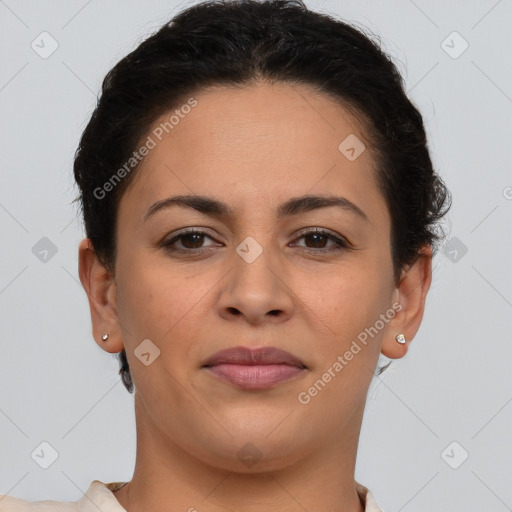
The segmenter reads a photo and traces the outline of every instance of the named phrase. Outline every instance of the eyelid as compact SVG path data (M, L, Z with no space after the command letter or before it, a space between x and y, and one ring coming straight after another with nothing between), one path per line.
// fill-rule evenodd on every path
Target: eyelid
M215 240L215 236L211 235L207 228L199 227L193 227L191 228L184 228L174 233L170 236L166 236L158 245L161 245L165 247L171 247L172 243L174 243L179 240L181 236L192 234L204 235L212 240ZM190 252L199 251L203 248L194 249L183 250L181 251ZM181 250L180 248L176 250Z
M305 247L305 249L314 252L327 252L334 249L338 248L342 248L346 250L353 248L352 243L345 237L328 229L324 228L314 227L310 227L301 229L296 235L295 240L304 237L304 236L317 233L326 237L333 241L335 245L328 248L321 249L317 249Z
M342 235L338 233L326 228L316 227L307 227L309 228L304 228L297 232L297 236L302 236L313 233L317 233L332 237L351 245L348 239Z
M314 248L301 246L305 251L313 253L326 253L333 252L337 250L348 250L353 248L351 242L341 235L326 228L314 227L310 227L302 229L294 235L294 242L310 234L319 234L326 237L333 242L333 245L323 248ZM196 254L200 252L206 252L219 244L214 244L203 247L187 249L176 248L172 246L183 236L190 234L195 234L202 235L215 241L215 237L209 233L208 228L198 227L192 227L180 230L167 239L165 239L159 244L169 251L174 251L182 253ZM292 247L298 245L293 243Z

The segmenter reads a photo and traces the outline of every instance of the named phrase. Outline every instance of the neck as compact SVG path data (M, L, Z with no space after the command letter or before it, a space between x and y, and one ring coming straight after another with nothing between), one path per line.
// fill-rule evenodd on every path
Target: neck
M356 490L354 476L357 446L363 410L358 411L351 420L357 426L348 432L342 432L336 445L330 444L320 447L307 456L297 456L295 460L285 464L281 461L266 462L264 456L247 472L239 472L229 468L229 461L223 461L228 467L222 468L216 467L175 443L164 433L151 424L143 414L136 398L137 454L135 469L132 481L114 493L120 504L129 512L144 510L154 510L160 512L196 511L222 512L233 510L240 512L267 512L274 509L283 512L303 512L310 509L319 512L365 512Z

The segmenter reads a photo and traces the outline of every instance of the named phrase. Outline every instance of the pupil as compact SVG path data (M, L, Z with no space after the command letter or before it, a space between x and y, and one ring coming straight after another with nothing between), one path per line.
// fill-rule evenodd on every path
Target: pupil
M195 246L191 248L197 248L196 245L200 246L204 235L196 233L184 234L182 242L186 247ZM310 234L306 236L312 240L314 248L319 246L323 247L322 241L325 242L325 235L319 234Z
M314 242L314 245L317 246L319 242L318 239L318 238L323 239L321 238L325 238L325 235L319 234L309 234L311 235L307 235L312 238L315 237L316 237L316 242ZM321 247L322 246L324 245L320 243Z
M202 245L198 242L201 242L204 235L196 233L185 234L182 241L183 245L187 247L190 245L195 245L195 244L199 243L199 246ZM188 240L195 237L195 241L191 241L193 242L190 244L184 242ZM191 247L194 248L198 248L196 247Z

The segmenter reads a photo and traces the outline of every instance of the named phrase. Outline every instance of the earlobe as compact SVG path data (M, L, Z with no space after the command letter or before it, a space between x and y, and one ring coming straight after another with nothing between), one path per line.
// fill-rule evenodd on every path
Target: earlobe
M93 336L98 345L104 350L110 353L118 353L124 348L118 321L115 283L112 273L107 270L96 254L89 238L84 238L79 245L79 278L87 294L90 310ZM108 333L107 340L102 340L103 333Z
M402 308L388 325L384 337L381 348L381 353L392 360L405 357L410 343L420 327L424 312L427 293L430 287L432 276L432 248L428 246L423 246L420 251L416 261L407 268L403 270L400 282L395 291ZM403 335L405 342L402 338L396 339L399 334Z

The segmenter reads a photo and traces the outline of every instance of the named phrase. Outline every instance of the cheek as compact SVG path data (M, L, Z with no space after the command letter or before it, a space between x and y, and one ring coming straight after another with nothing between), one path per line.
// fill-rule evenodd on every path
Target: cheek
M137 255L132 255L123 261L119 261L117 271L118 293L117 291L118 314L121 323L126 329L133 340L148 338L157 340L166 332L172 328L186 312L190 295L183 290L184 284L178 273L167 271L149 258L137 257Z
M349 325L357 323L357 319L365 318L367 308L375 301L379 286L379 273L369 265L361 261L356 263L352 262L346 264L316 275L310 279L308 278L301 287L301 294L305 303L327 322L328 326L332 324L334 332L338 332L334 327L341 325Z
M214 292L220 276L213 272L200 272L183 269L178 265L170 263L162 257L153 257L141 251L140 255L134 254L123 262L119 262L117 274L118 286L118 314L121 325L124 329L125 343L133 348L144 339L149 338L163 351L172 344L174 354L192 349L189 339L204 321L204 309L209 302L209 295ZM179 341L185 339L185 344Z
M120 263L117 269L118 293L118 316L132 376L136 386L146 401L165 397L167 401L178 404L180 400L180 386L174 381L183 382L190 367L185 363L195 361L192 352L193 346L189 341L190 334L186 334L187 325L192 321L196 326L198 321L195 307L199 299L187 289L187 281L181 274L170 267L160 265L146 257L138 259L133 254L129 260ZM145 353L150 354L147 366L142 358Z
M312 417L325 417L325 410L329 409L329 419L324 420L326 429L337 429L360 405L371 381L380 350L381 329L372 329L389 307L388 300L388 276L381 272L379 268L369 264L362 266L350 266L335 274L331 274L326 286L321 279L318 287L303 288L304 297L308 299L306 304L311 310L310 316L321 318L326 336L317 336L315 340L316 348L312 377L305 382L297 399L300 404L305 404Z

